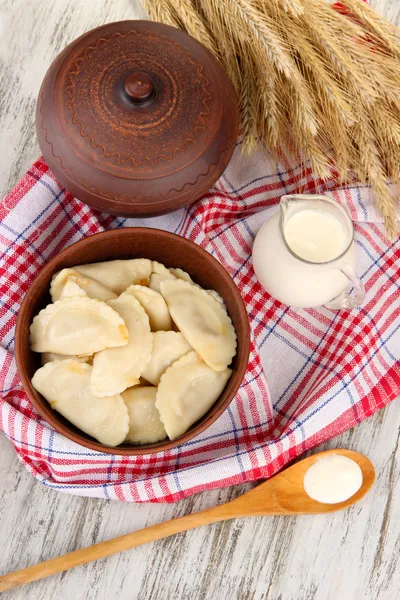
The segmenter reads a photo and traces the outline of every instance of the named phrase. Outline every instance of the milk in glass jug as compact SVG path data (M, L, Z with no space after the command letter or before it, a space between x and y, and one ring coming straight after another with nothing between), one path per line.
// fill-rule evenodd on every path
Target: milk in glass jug
M258 279L271 296L290 306L305 308L324 305L336 309L345 308L350 309L363 303L365 294L362 282L355 272L356 262L353 223L345 208L324 195L287 195L282 197L280 204L280 211L263 224L256 237L253 248L253 266Z

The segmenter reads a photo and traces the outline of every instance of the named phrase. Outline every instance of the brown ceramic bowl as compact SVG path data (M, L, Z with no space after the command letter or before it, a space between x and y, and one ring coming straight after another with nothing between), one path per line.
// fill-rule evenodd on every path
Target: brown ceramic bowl
M50 261L37 276L26 294L19 313L16 331L16 355L18 370L23 386L29 398L42 417L58 431L76 443L96 451L121 455L141 455L171 449L195 437L206 429L218 418L231 402L239 388L245 373L248 361L250 337L250 331L247 313L239 291L231 277L215 258L196 244L180 236L160 230L147 228L126 228L99 233L86 238L70 246ZM35 371L41 366L40 355L31 351L29 339L29 327L35 315L50 302L49 287L52 275L60 269L86 263L118 259L126 259L140 257L157 260L169 267L180 267L189 273L198 284L207 289L213 289L220 293L226 304L228 312L236 329L238 345L237 352L232 364L233 373L220 397L207 414L190 428L186 433L176 440L144 445L123 444L115 448L103 445L75 427L58 413L52 410L48 402L31 386L31 379Z

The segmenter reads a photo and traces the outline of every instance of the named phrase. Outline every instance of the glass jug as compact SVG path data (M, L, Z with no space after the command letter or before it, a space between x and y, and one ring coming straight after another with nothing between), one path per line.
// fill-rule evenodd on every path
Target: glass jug
M280 210L263 225L256 236L253 248L253 266L258 279L271 296L290 306L305 308L325 305L329 308L338 309L350 309L361 304L365 296L363 284L355 272L356 261L353 223L345 208L324 195L283 195L280 204ZM295 215L298 223L303 224L297 235L314 253L312 260L303 258L293 247L293 240L288 240L289 224ZM331 221L336 231L340 231L340 250L327 260L326 252L335 252L333 241L331 245L329 226ZM325 239L321 230L313 232L313 223L306 220L314 217L325 219L328 226ZM325 254L319 261L318 247L322 242Z

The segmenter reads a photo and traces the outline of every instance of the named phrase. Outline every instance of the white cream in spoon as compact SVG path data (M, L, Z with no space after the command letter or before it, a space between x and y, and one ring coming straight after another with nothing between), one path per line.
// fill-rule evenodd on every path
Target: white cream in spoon
M329 504L335 504L343 502L350 498L361 488L363 481L363 475L360 466L353 460L345 456L337 454L330 454L320 458L308 468L304 477L304 488L307 495L318 502Z

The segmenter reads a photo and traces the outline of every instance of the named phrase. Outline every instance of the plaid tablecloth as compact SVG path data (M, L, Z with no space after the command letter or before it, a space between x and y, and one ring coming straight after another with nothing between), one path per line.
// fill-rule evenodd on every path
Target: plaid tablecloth
M385 236L381 221L372 204L371 191L366 187L336 189L334 180L322 185L308 172L272 161L262 151L250 159L242 157L238 147L228 169L211 191L191 208L153 219L131 219L115 218L94 212L61 188L44 162L37 161L0 206L0 281L1 375L0 426L13 444L23 464L37 479L50 488L76 494L131 501L172 502L202 490L268 477L305 451L357 424L400 394L400 239L392 243ZM235 399L219 420L200 436L174 450L140 457L121 457L93 452L71 442L53 430L35 411L21 387L13 354L15 323L21 301L32 280L46 262L63 248L85 236L107 229L128 226L143 226L163 228L191 239L211 253L226 267L238 286L246 304L252 328L251 357L243 384ZM355 224L359 272L366 288L366 300L361 308L350 311L334 311L323 308L304 310L290 308L271 298L258 283L252 268L251 251L253 239L261 225L276 210L281 194L304 191L326 193L348 207Z

